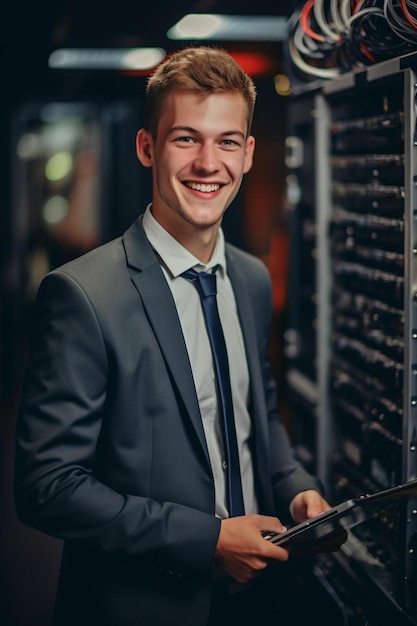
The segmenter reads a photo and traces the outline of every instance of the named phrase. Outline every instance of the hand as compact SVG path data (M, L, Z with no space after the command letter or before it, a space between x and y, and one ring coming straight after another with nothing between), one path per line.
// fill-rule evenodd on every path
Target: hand
M297 522L301 522L316 516L330 509L329 503L316 491L312 490L301 492L292 500L291 509L294 518ZM320 553L337 551L346 540L348 535L346 530L342 528L335 530L312 543L309 541L304 544L290 549L292 554L313 555Z
M292 500L290 508L295 521L299 523L316 516L330 509L331 508L329 504L321 495L318 491L312 490L306 490L298 493Z
M220 567L222 571L241 583L247 583L261 573L269 563L278 561L285 562L288 558L289 554L286 549L275 545L263 538L262 531L266 530L280 533L286 530L278 518L258 515L252 515L230 518L222 521L214 560L216 565Z

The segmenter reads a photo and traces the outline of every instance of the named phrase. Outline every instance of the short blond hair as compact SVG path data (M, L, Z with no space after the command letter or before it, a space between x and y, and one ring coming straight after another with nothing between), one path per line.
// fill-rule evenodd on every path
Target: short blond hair
M204 94L223 92L241 92L247 107L248 136L251 128L256 96L256 90L252 80L226 51L216 48L202 46L200 47L190 47L172 53L156 70L148 79L146 91L146 128L156 139L158 125L164 110L164 106L168 95L173 91L180 91Z

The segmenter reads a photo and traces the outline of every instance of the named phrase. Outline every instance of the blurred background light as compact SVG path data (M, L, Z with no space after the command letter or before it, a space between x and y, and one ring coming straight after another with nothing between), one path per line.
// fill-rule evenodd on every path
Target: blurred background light
M60 180L64 178L71 172L73 165L73 158L71 154L67 151L61 151L50 157L46 164L45 169L45 175L48 180L52 181L56 181Z
M286 33L287 21L285 17L253 15L248 16L208 14L196 14L192 13L186 15L167 31L168 38L176 40L192 39L248 41L282 41Z
M272 72L275 66L275 61L269 56L260 52L241 52L229 51L229 53L245 72L252 76L260 75Z
M126 69L135 70L146 70L154 68L163 60L166 55L165 49L159 48L105 48L101 49L85 48L68 48L64 49L58 49L51 53L48 60L48 67L56 69L74 69L97 70L122 70Z
M290 79L284 74L277 74L274 78L274 84L276 93L281 96L289 96L291 93L291 88Z
M18 140L16 150L19 157L23 160L29 160L37 158L41 153L41 141L38 133L32 132L27 132Z
M50 225L58 224L60 222L67 216L68 212L68 201L65 197L57 195L58 196L53 196L48 199L43 206L42 215L45 222Z

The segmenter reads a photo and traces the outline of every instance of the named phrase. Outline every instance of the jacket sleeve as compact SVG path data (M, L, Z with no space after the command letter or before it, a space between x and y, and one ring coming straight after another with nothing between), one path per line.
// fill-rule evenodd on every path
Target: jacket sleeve
M158 502L148 497L118 492L96 478L94 471L97 445L103 425L109 367L106 341L94 310L84 291L75 280L61 271L55 271L45 278L38 293L31 354L23 391L16 433L15 496L16 509L22 521L44 532L65 540L86 541L100 550L122 552L137 556L154 567L181 575L208 575L221 524L214 516L174 502Z
M277 390L275 377L271 367L270 356L271 327L272 317L272 289L269 273L263 268L263 279L257 282L262 292L253 300L258 309L255 313L255 317L258 322L258 330L259 344L268 419L269 450L271 478L276 513L282 520L289 519L289 506L292 500L299 492L311 489L321 491L320 483L315 477L309 474L295 457L291 441L287 431L278 413Z

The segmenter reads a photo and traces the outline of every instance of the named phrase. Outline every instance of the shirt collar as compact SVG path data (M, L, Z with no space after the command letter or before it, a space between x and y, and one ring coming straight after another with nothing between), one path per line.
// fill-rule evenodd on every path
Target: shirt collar
M149 204L143 216L142 222L145 233L150 243L160 258L164 265L173 277L177 277L190 268L194 268L198 271L208 271L217 265L219 268L219 272L224 274L226 270L225 245L223 230L219 229L218 235L214 251L210 260L206 265L202 263L163 228L154 217L151 211L151 204Z

